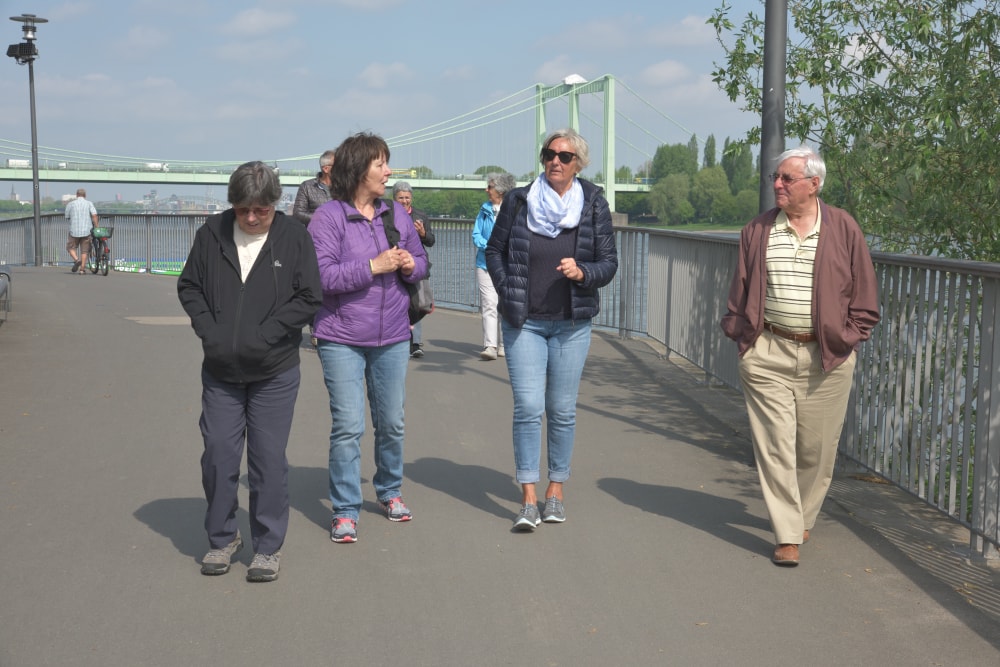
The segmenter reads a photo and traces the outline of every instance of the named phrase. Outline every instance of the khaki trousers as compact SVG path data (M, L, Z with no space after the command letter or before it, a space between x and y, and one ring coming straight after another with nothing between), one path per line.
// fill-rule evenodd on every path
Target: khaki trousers
M779 337L766 330L738 362L747 407L757 467L764 498L777 544L802 544L803 530L812 529L831 482L856 363L856 353L830 372L823 373L818 343L800 343Z

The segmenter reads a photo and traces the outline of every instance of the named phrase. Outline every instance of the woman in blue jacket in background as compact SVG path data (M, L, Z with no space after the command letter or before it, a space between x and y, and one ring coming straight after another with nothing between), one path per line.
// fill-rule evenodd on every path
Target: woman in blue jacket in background
M509 173L488 173L486 190L490 200L483 203L474 223L472 233L473 243L477 249L475 273L480 296L480 307L483 329L483 349L479 357L487 361L494 360L505 355L502 339L498 341L499 329L497 294L486 265L485 251L505 194L515 187L517 180Z
M576 176L590 162L587 142L572 128L555 131L544 142L540 157L544 172L527 187L517 188L506 195L485 252L488 270L498 293L504 345L514 401L513 428L516 480L522 487L522 506L513 529L532 531L543 521L555 523L564 521L563 486L568 479L575 434L576 400L591 337L591 320L599 311L598 289L612 281L618 266L616 244L609 206L599 187ZM540 478L541 420L546 415L548 479L544 506L540 516L535 487Z

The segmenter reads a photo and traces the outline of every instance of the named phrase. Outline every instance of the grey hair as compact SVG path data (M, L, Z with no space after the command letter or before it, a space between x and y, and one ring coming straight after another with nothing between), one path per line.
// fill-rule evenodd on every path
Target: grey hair
M567 140L573 147L573 152L576 153L577 160L582 170L590 164L589 150L589 146L586 140L576 131L570 128L564 128L552 132L545 140L542 146L543 149L548 148L552 142L561 138Z
M328 166L334 163L335 150L332 149L324 151L319 158L319 163L320 167Z
M252 161L243 164L236 168L229 179L228 192L228 201L234 206L250 206L257 205L268 206L275 205L282 197L282 188L279 177L274 168L260 161Z
M495 190L501 195L505 194L516 187L516 178L511 174L502 172L498 173L494 172L487 174L487 185L492 185Z
M408 192L412 193L412 188L408 182L404 181L397 181L394 185L392 189L392 195L394 199L399 192Z
M801 147L786 150L775 158L774 162L775 168L779 167L782 163L791 158L801 158L805 160L805 165L803 175L808 178L819 177L819 187L818 191L822 191L826 175L826 169L825 162L817 152L812 148L803 144Z

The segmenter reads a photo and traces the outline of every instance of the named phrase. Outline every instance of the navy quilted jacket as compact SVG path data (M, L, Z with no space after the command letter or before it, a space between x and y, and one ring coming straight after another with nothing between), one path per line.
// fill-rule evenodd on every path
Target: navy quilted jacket
M529 186L513 189L506 194L485 252L487 267L499 297L498 310L509 325L520 328L527 318L527 300L530 272L528 264L529 248L533 234L527 227L527 197ZM571 313L574 320L591 319L600 311L598 289L610 283L617 271L618 263L616 244L609 206L599 186L579 178L584 194L584 201L574 257L584 276L583 282L571 282Z

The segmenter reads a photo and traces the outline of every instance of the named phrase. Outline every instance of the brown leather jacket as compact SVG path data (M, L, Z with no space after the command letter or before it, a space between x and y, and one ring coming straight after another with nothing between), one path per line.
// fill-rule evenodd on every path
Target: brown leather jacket
M820 200L821 226L814 267L812 318L822 358L823 369L828 372L847 359L859 345L870 337L871 331L880 319L878 285L873 265L863 232L851 215ZM738 263L732 281L727 304L727 312L720 323L725 335L737 342L740 357L754 344L764 329L764 305L766 290L766 252L768 239L779 210L774 208L754 218L741 230Z

